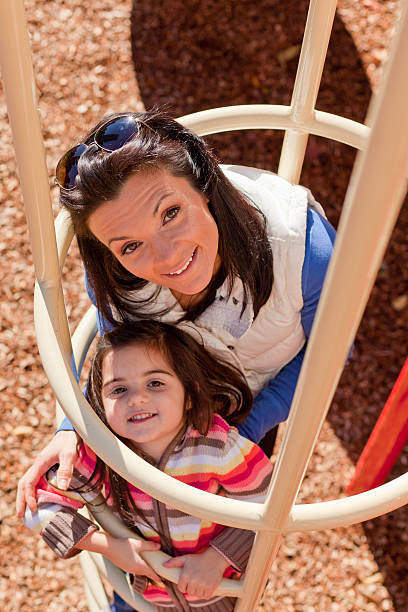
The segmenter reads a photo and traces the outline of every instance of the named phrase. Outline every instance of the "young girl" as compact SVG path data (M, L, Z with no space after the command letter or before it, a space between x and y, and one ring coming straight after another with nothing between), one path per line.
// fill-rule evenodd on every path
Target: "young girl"
M237 429L227 424L221 414L237 423L246 417L252 405L252 395L242 374L229 364L216 359L183 328L153 321L123 324L100 339L89 377L87 394L91 405L100 418L128 447L161 470L179 480L204 491L254 502L263 502L272 470L271 464L259 447L239 435ZM37 515L27 516L26 523L33 528L46 504L55 504L48 521L42 528L42 537L60 557L69 558L83 549L101 553L131 575L132 586L160 610L190 610L190 604L206 612L226 612L234 608L235 599L212 596L222 578L241 574L245 569L253 539L253 532L230 528L185 514L160 502L128 483L101 460L82 442L75 471L73 489L99 492L103 488L107 500L129 528L136 529L147 541L142 547L133 539L118 539L98 530L97 526L77 512L78 504L58 493L42 478L37 487L39 510ZM139 556L139 551L159 549L176 558L166 561L166 567L181 567L178 585L162 580Z

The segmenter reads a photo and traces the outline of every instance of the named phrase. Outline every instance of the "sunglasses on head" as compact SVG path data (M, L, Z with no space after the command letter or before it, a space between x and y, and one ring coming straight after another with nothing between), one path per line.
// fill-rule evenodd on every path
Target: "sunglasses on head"
M156 132L142 120L131 113L127 113L118 117L108 120L99 127L95 133L91 144L95 144L102 150L108 152L112 152L119 149L138 133L140 124L142 124L150 130ZM83 153L87 150L89 145L80 143L67 151L61 158L57 164L55 182L61 188L67 190L73 190L75 187L75 180L78 173L78 162Z

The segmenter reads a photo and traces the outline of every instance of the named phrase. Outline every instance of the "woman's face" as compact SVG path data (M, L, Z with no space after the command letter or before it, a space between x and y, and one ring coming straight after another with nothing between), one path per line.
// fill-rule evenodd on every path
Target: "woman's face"
M218 229L215 221L209 211L206 198L192 187L187 179L173 176L163 169L131 176L125 183L118 197L103 204L90 215L88 224L91 231L114 255L125 268L137 277L170 288L175 294L194 295L205 289L209 283L218 266Z

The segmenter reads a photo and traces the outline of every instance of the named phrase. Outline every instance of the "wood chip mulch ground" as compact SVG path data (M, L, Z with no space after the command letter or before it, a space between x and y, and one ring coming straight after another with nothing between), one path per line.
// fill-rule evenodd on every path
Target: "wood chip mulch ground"
M160 0L152 1L79 0L25 0L50 181L56 211L57 194L53 184L53 169L61 153L73 145L90 125L109 112L166 104L176 116L216 106L247 103L289 104L308 4L305 0L259 0L253 3L242 0ZM4 612L43 610L54 612L87 610L78 560L60 561L13 516L17 482L54 430L54 406L52 392L40 365L33 327L33 266L5 101L0 97L0 251L1 255L0 314L1 391L0 466L0 517L1 521L0 610ZM347 482L407 355L408 313L408 203L402 209L356 338L354 355L344 373L299 494L298 502L312 502L344 496ZM385 516L351 527L285 537L258 610L274 612L408 611L408 510L407 506ZM363 122L372 90L378 85L391 34L399 14L400 2L389 0L340 0L317 104L318 108ZM355 154L346 146L311 136L301 179L323 204L331 221L337 225ZM257 166L276 171L282 134L271 132L229 133L209 139L223 161ZM74 247L63 272L68 312L73 327L88 306L77 255ZM393 478L407 471L408 448L403 450L389 478Z

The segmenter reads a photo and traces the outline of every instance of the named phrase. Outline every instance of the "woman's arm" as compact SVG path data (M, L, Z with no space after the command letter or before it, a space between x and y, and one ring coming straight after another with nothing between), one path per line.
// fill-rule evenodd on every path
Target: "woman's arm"
M305 248L305 256L302 271L302 290L304 303L301 312L301 319L306 338L310 336L312 326L328 265L333 249L335 234L335 230L326 219L313 210L308 209ZM240 434L257 443L261 441L267 432L279 423L287 419L303 360L305 349L304 347L255 398L253 408L245 421L238 427Z

